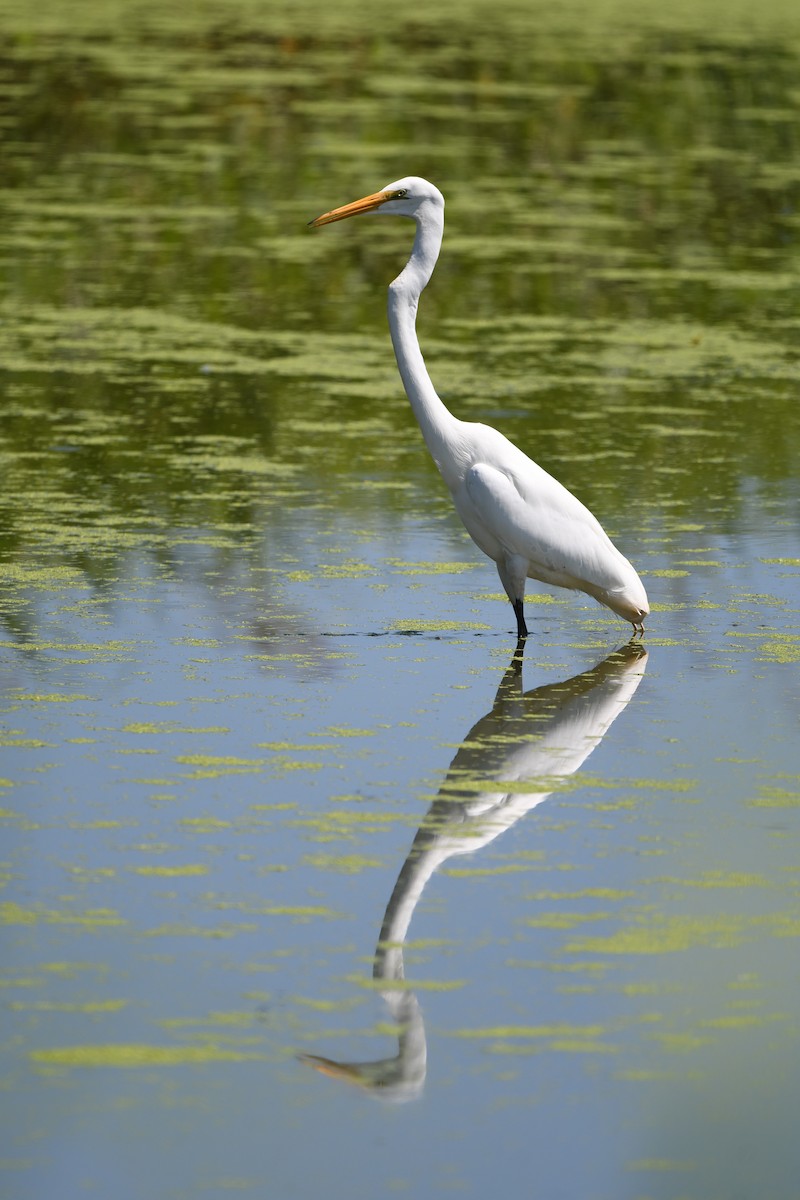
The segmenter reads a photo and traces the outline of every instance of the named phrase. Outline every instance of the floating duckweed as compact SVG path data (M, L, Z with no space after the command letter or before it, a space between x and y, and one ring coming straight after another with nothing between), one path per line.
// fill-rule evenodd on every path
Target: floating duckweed
M294 753L307 752L328 752L336 749L336 743L332 742L328 743L294 743L287 741L281 742L261 742L257 743L258 748L279 752L286 752L290 751Z
M214 906L219 909L234 909L245 912L249 915L286 916L294 918L306 919L314 917L320 917L332 919L341 916L335 910L323 905L299 905L249 904L237 901L229 902L219 900Z
M711 1043L714 1039L691 1033L659 1033L653 1035L665 1051L688 1054L695 1051Z
M71 875L82 880L94 880L112 878L116 877L116 869L109 867L95 867L69 866L68 869Z
M800 636L785 635L779 640L763 642L759 648L759 659L787 665L800 662Z
M12 733L0 735L0 746L31 749L54 748L54 744L46 742L40 739L20 736L16 736Z
M800 808L800 792L795 792L776 787L762 787L757 797L747 802L749 806L755 808L786 809Z
M376 979L355 975L345 977L348 982L366 990L384 993L388 992L423 991L445 993L460 990L466 986L467 980Z
M214 779L226 776L258 773L263 771L265 760L261 759L248 759L231 756L222 756L194 754L176 756L175 761L181 765L193 766L197 768L186 776L191 779Z
M386 564L391 567L393 573L412 576L421 576L447 574L461 574L475 569L482 564L475 562L407 562L397 559L385 559Z
M456 1029L449 1031L449 1036L462 1039L477 1039L482 1040L493 1039L573 1039L581 1044L601 1037L610 1032L604 1026L597 1024L582 1026L558 1023L550 1025L505 1025L485 1027Z
M166 1018L159 1021L159 1026L166 1030L180 1030L198 1027L225 1027L246 1028L251 1027L257 1019L257 1015L250 1011L241 1011L221 1012L215 1011L201 1017Z
M9 1002L9 1008L22 1011L56 1012L92 1015L118 1012L127 1007L130 1001L123 999L111 999L102 1001L90 1001L73 1003L49 1001L19 1001Z
M552 1041L549 1048L553 1051L571 1053L612 1054L618 1053L619 1047L612 1044L595 1041L585 1041L578 1039L569 1039L557 1038Z
M566 912L562 913L545 913L521 919L521 924L530 927L548 929L571 929L586 922L601 921L609 919L611 914L607 912L588 913L577 913Z
M242 933L255 933L258 928L255 924L249 923L209 927L183 925L177 924L165 924L143 932L143 936L151 938L170 937L182 938L186 937L216 940L230 939Z
M182 866L171 867L153 866L140 866L131 868L134 873L143 876L166 877L166 878L199 876L207 874L209 869L205 864L189 864Z
M353 854L347 855L338 855L316 854L314 855L304 855L303 860L304 864L323 870L331 870L345 874L357 874L367 868L380 868L384 866L383 860Z
M463 868L449 867L440 868L440 874L455 878L488 877L529 871L536 868L532 865L517 863L502 864L492 867L467 867Z
M233 821L212 817L200 817L196 818L181 818L179 824L193 832L204 833L211 833L229 829L233 827Z
M592 898L615 900L622 900L635 895L633 891L606 887L588 887L573 891L537 890L524 898L536 901L550 899L560 900Z
M169 1047L132 1043L128 1044L83 1045L31 1051L30 1060L39 1066L85 1068L111 1067L116 1068L197 1065L224 1062L241 1062L262 1060L264 1056L251 1051L232 1050L213 1045Z
M91 909L81 913L73 913L41 908L28 909L11 901L0 904L0 925L11 925L64 924L82 926L86 928L97 928L107 926L116 926L125 924L124 919L111 909Z
M311 918L339 919L340 914L334 910L324 905L265 905L256 910L260 914L272 916L287 917L304 920Z
M128 723L122 727L122 732L145 735L158 734L188 734L202 736L206 735L230 733L230 727L224 726L190 727L174 722L164 721L166 722L138 722Z
M743 918L721 916L714 918L676 917L639 926L625 928L612 935L580 938L570 942L566 947L568 953L598 953L620 955L644 955L672 953L698 947L722 948L738 945L748 928L748 922Z
M123 827L125 823L123 821L112 819L97 819L93 821L77 822L72 821L68 824L71 829L93 830L103 830L118 829Z
M376 574L376 569L368 564L356 561L350 561L341 563L323 563L315 571L303 570L288 571L285 577L295 582L308 582L320 577L327 579L357 579Z
M706 1019L699 1023L700 1028L719 1029L742 1029L762 1027L769 1023L767 1018L753 1014L731 1014L719 1017Z
M762 876L754 873L736 872L710 871L704 873L699 879L691 879L672 877L661 877L655 882L677 884L687 887L708 889L727 888L762 887L770 887L769 880Z
M393 823L399 823L409 826L416 826L417 822L415 818L407 814L397 813L342 811L333 810L319 816L295 818L286 822L287 826L295 827L305 830L308 837L317 842L332 842L346 840L357 843L366 835L377 833Z
M347 1012L360 1005L362 998L354 997L333 1001L296 996L292 998L294 1004L320 1012Z
M78 569L64 564L60 565L56 564L46 567L36 567L28 564L5 562L0 569L0 576L7 585L17 584L25 587L50 589L62 586L88 588L88 583Z
M336 725L328 727L322 736L333 736L346 738L369 737L375 736L375 731L367 728L360 728Z

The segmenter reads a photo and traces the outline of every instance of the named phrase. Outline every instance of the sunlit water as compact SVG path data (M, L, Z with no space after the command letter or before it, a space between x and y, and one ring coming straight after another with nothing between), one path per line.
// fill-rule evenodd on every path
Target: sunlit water
M290 13L219 4L186 16L87 4L10 9L2 65L1 462L3 935L3 1194L16 1198L379 1195L791 1200L798 1195L800 853L798 403L800 112L797 15L775 3L759 19L709 5L632 25L624 5L545 17L433 6L416 23L307 4ZM307 219L410 171L431 175L449 198L444 257L421 307L420 333L434 379L457 415L496 423L589 503L644 577L653 608L642 647L626 645L630 628L583 597L530 589L525 656L515 656L512 614L495 575L455 519L400 390L385 329L383 289L407 250L409 229L386 221L307 233Z

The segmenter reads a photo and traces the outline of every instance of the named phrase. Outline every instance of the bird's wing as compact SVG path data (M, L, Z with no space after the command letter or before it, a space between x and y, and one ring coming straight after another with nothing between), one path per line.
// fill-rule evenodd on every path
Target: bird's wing
M563 586L582 586L570 580L588 580L604 588L617 584L616 559L622 558L590 511L565 488L535 464L526 460L536 473L533 479L528 469L521 489L511 473L484 463L475 463L466 473L465 486L474 513L507 555L517 556L553 575L556 583L563 576Z

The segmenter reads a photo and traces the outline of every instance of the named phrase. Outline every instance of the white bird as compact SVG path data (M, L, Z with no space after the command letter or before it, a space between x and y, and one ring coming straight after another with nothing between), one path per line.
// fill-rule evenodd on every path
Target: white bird
M516 615L518 639L529 636L524 615L525 578L584 592L633 624L635 634L643 635L643 619L650 613L646 592L635 569L611 541L593 514L569 491L492 426L459 420L451 414L433 387L416 336L416 316L419 298L431 277L440 252L444 226L444 197L434 185L420 177L406 177L358 200L325 213L310 222L313 228L363 213L410 217L417 224L409 262L388 288L388 318L393 346L403 385L428 448L452 496L458 514L475 543L493 562Z

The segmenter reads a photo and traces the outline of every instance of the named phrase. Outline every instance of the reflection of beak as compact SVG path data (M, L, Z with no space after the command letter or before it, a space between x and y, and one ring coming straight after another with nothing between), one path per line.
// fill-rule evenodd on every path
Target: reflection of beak
M353 216L368 212L373 211L392 198L392 192L383 191L371 194L348 204L325 213L309 222L310 227L317 227Z
M345 1081L363 1087L369 1086L368 1080L364 1079L364 1073L358 1066L340 1062L316 1055L304 1054L297 1055L299 1061L312 1067L316 1070L325 1075Z

